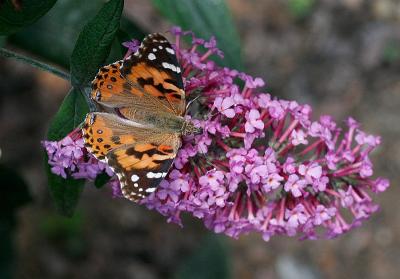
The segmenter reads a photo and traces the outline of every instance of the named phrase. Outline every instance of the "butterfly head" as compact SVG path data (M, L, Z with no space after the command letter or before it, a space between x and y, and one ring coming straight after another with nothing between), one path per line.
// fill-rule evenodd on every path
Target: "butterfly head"
M182 135L185 136L192 135L201 134L203 133L203 129L200 127L196 127L192 122L186 121L183 123L182 130Z

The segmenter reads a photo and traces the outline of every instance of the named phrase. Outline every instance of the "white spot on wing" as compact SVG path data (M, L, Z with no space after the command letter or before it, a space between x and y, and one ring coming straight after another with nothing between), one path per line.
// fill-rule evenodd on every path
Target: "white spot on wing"
M139 180L139 176L138 176L135 174L134 173L131 177L131 181L133 182L137 182Z
M166 51L171 54L175 54L175 51L172 49L168 47L167 46Z
M157 172L159 173L148 172L146 175L147 178L152 179L156 179L163 178L168 174L165 172Z
M163 62L162 65L162 67L166 68L164 69L169 69L177 73L180 73L181 69L180 68L175 66L175 65L167 63L168 62Z
M148 188L145 190L147 193L151 193L155 191L157 189L154 187L152 188Z
M155 60L156 59L156 55L155 57L154 53L149 53L148 55L148 59L151 60Z

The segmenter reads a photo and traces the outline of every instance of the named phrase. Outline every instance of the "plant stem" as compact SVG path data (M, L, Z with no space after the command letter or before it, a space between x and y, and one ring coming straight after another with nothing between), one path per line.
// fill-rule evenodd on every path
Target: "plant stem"
M53 74L65 80L70 81L70 77L69 74L61 70L47 64L20 54L4 48L0 48L0 56L2 56L8 58L12 58L21 61L26 64L28 64L43 71L45 71Z

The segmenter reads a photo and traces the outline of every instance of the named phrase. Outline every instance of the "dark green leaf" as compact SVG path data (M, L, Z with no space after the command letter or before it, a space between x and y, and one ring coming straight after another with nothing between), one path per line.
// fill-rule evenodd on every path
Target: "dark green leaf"
M289 11L295 19L303 19L309 15L310 15L315 4L315 0L290 0L287 2Z
M121 27L120 30L124 30L123 31L127 36L124 41L134 39L141 40L145 37L146 33L135 24L131 21L123 17L121 18L120 27Z
M52 9L43 17L34 24L11 36L9 40L12 44L17 45L19 48L27 50L39 57L69 69L70 58L76 41L83 26L87 23L88 19L93 18L104 3L104 0L92 0L88 1L74 0L58 0ZM125 18L121 18L121 27L133 38L142 39L144 33L133 23ZM111 57L114 61L123 58L121 56L117 57ZM119 44L117 50L121 49ZM51 44L51 48L47 47Z
M0 165L0 179L1 183L0 192L0 219L8 218L14 215L16 209L22 206L31 201L31 196L28 189L27 185L20 175L13 170Z
M14 278L13 273L15 266L14 239L13 236L15 231L16 217L17 209L31 201L31 196L28 189L28 186L18 173L13 170L2 165L0 165L0 179L1 183L0 192L0 267L0 278L8 279Z
M222 239L215 235L209 235L199 246L195 253L181 264L175 277L177 279L184 279L188 278L195 279L225 279L230 278L230 260L226 245Z
M14 278L15 263L14 240L13 236L15 232L15 227L14 225L15 221L15 217L10 217L10 219L0 220L0 248L1 246L0 253L0 278L5 279L9 279Z
M52 122L48 132L48 139L53 141L62 139L82 122L86 113L88 112L88 106L84 96L83 97L83 92L77 89L72 89L65 98L60 108ZM66 216L72 216L75 208L77 206L84 184L85 180L78 180L70 178L66 179L52 173L46 159L46 164L48 179L48 185L57 209L60 213Z
M1 56L17 60L39 69L43 71L49 72L59 77L69 81L70 79L69 74L65 73L65 72L50 65L32 58L12 51L4 48L0 48L0 56Z
M55 4L56 0L38 0L20 1L20 7L14 5L16 1L6 0L0 2L0 35L7 35L13 33L26 26L31 24L37 20L41 17Z
M50 126L48 133L48 139L55 141L62 139L82 122L87 112L89 111L87 103L82 91L76 89L72 89L65 98L53 120Z
M108 56L116 34L119 28L121 15L123 8L123 0L109 0L98 13L89 23L85 25L79 36L72 54L70 66L72 84L79 87L84 86L90 81L91 81L101 65L102 65Z
M0 47L3 47L5 45L7 37L5 36L0 36Z
M167 1L163 0L153 0L153 2L160 11L175 24L179 25L185 29L189 29L195 32L197 36L208 39L214 34L217 40L219 48L224 51L225 57L220 63L226 66L242 70L241 50L239 37L230 13L224 0L194 0L190 1L184 0L171 0Z
M20 48L25 49L36 55L69 69L70 57L77 39L80 31L84 25L89 19L94 17L96 13L104 4L104 0L92 0L88 1L74 0L58 0L52 9L43 17L34 24L15 34L10 37L10 42L16 45Z
M99 175L97 175L97 176L94 183L96 188L100 188L104 186L110 179L111 177L104 172Z
M56 208L60 214L69 217L73 215L76 207L78 203L82 192L84 187L85 179L77 179L69 178L65 179L60 176L56 175L51 172L50 167L47 163L47 155L46 157L46 164L49 188Z

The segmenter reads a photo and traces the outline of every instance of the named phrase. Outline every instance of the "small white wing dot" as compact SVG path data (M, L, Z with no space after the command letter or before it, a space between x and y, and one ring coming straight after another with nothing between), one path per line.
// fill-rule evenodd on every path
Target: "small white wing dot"
M133 182L137 182L139 180L139 176L138 176L135 174L134 173L131 177L131 181Z
M154 178L155 177L155 173L151 172L148 172L146 175L147 178Z
M149 53L148 55L148 59L151 60L155 60L156 58L155 54L153 53Z
M175 54L175 51L172 49L168 47L167 46L166 51L171 54Z
M154 187L152 188L148 188L145 190L147 193L151 193L155 191L157 189Z

